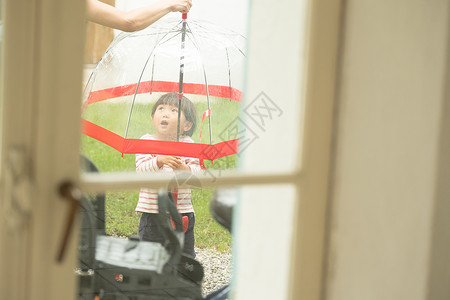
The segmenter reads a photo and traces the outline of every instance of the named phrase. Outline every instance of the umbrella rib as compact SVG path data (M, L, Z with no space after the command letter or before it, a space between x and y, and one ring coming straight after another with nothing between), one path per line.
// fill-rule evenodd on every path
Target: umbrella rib
M100 64L103 60L105 56L112 48L114 46L120 42L127 37L131 36L130 35L130 33L123 33L117 37L106 50L105 53L100 59L96 65L93 72L91 72L91 73L88 80L86 85L83 91L83 95L86 95L88 87L91 83L91 86L95 80L97 73L97 69ZM88 98L87 96L85 100L89 99Z
M149 36L156 35L158 36L163 34L166 35L172 32L176 32L178 31L174 30L177 26L181 24L181 21L178 20L175 25L169 28L165 27L165 28L158 27L154 25L151 27L148 28L153 28L156 30L153 32L145 32L139 31L131 33L121 33L122 36L122 34L126 34L131 38L138 38L144 36ZM171 21L173 22L170 22L170 25L175 22Z
M165 34L164 35L159 41L158 40L149 55L143 67L138 81L136 85L136 88L134 93L131 107L130 112L128 118L127 125L124 138L127 138L129 128L131 117L133 110L135 102L138 89L144 72L150 58L154 52L157 46L159 46L159 42L166 37L169 33L169 32ZM174 28L179 25L178 24L173 27Z
M231 77L231 71L229 58L228 47L225 48L226 52L227 59L228 71L228 77L229 81L228 79L229 85L229 94L230 102L232 99L232 94Z
M166 40L162 42L161 42L156 46L158 47L166 43L172 39L180 35L182 33L178 31L171 31L167 33L161 38L161 40L166 37L169 33L177 33L175 34Z
M208 120L209 122L209 132L210 140L210 144L211 146L213 142L212 139L212 121L211 123L212 115L209 94L209 88L206 73L205 67L202 59L199 55L201 63L203 72L204 80L206 89L206 93L208 109L210 112ZM193 40L188 34L188 38L192 41L193 44L197 49L200 54L200 48L198 44L195 36L188 23L187 25L192 35Z
M156 59L156 55L157 51L155 49L155 55L153 57L152 68L151 79L150 94L152 94L153 88L154 71L154 68Z
M131 33L126 32L122 32L122 33L118 35L118 37L113 40L111 44L110 44L105 52L105 54L108 52L119 43L125 39L126 38L131 36ZM102 56L103 58L104 56L104 55Z
M155 45L154 52L152 67L151 84L150 90L150 94L152 94L153 85L154 71L154 67L156 59L156 55L158 51L158 48L165 43L169 42L171 40L179 35L180 35L179 31L178 33L172 36L166 40L162 42L156 46ZM176 32L175 30L174 32Z
M150 94L152 94L153 86L154 71L154 67L156 59L156 54L158 50L159 47L168 42L179 35L180 35L180 32L176 31L173 31L173 28L167 32L166 36L170 33L176 32L177 33L166 40L162 42L161 42L157 45L155 45L154 52L152 67L151 83L150 90ZM179 25L181 23L179 22L175 27ZM162 38L163 39L165 36Z
M231 41L238 51L245 57L247 57L246 56L243 50L240 49L240 47L238 47L236 43L233 39L229 38L227 39L230 41ZM205 30L204 32L207 33L209 29L202 24L194 21L193 23L197 26ZM246 40L247 40L247 38L241 34L237 32L233 31L232 32L236 35L237 35ZM228 33L227 35L229 35Z
M180 130L181 112L181 103L183 90L184 68L185 41L186 31L186 19L183 17L182 21L181 42L180 62L179 77L179 82L178 103L178 108L177 129L177 133L176 140L179 141Z

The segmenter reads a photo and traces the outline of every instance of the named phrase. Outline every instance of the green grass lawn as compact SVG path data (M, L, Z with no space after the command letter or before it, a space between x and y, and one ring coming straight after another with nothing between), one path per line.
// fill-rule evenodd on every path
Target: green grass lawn
M231 246L231 235L213 219L209 211L209 203L214 189L196 189L192 191L192 201L194 206L196 217L195 233L196 241L196 247L202 248L213 249L223 252L229 251ZM107 234L122 237L126 237L139 234L137 232L140 214L135 212L135 208L137 201L139 192L121 192L107 193L106 198L106 230Z
M209 211L209 205L213 192L212 188L197 188L192 190L192 201L196 216L195 234L196 240L196 247L202 248L213 249L220 251L229 251L231 244L231 235L214 220ZM110 192L106 194L105 212L106 220L106 231L109 235L129 237L137 234L140 215L134 211L138 200L139 191L124 191L122 192ZM123 155L114 149L98 141L86 136L82 136L82 153L86 156L96 165L100 172L121 172L126 171L135 172L135 155ZM123 111L127 109L124 103L101 103L90 105L83 116L88 120L119 134L123 131L124 122ZM133 138L139 137L148 132L152 133L151 119L148 112L151 111L151 105L145 105L141 104L134 108L132 119L135 125L129 132ZM218 135L224 131L233 117L231 113L237 116L238 107L236 103L227 102L223 100L221 111L227 111L230 115L226 116L219 114L215 116L213 125L217 130L213 132L213 142L220 142ZM236 156L234 155L217 160L213 164L205 161L207 168L234 168L236 164ZM206 103L196 103L197 109L200 116L206 108ZM194 141L199 142L200 120L193 137ZM209 136L207 124L203 124L203 136ZM204 141L209 143L209 137Z

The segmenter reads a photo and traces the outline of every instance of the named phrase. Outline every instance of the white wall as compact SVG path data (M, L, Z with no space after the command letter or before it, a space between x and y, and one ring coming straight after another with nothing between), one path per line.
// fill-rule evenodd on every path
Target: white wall
M437 299L449 299L448 283L445 293L429 297L429 272L437 273L430 265L430 257L441 265L448 275L448 245L446 255L432 258L433 247L433 221L437 196L444 196L448 204L449 195L448 188L443 195L437 195L438 172L441 161L438 153L444 131L442 125L450 116L443 114L443 105L447 102L448 70L449 1L433 1L433 5L425 1L400 0L392 1L346 1L346 5L338 102L338 119L336 126L335 170L333 183L330 244L327 283L327 300L353 300L406 299L410 300ZM435 287L445 284L444 277L435 276ZM448 227L441 231L444 237L448 236Z

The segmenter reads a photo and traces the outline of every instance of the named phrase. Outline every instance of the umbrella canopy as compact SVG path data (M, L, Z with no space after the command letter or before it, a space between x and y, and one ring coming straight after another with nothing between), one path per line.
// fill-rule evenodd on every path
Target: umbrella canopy
M114 40L92 73L85 88L82 111L83 133L104 143L124 154L154 154L177 155L212 160L237 153L238 140L224 140L224 134L238 117L242 94L246 39L239 34L203 21L183 19L179 20L162 20L144 30L133 33L121 33ZM186 143L174 141L141 140L142 135L156 133L152 121L152 110L155 103L163 94L176 92L181 100L183 95L192 102L196 109L197 127L192 136L194 143Z

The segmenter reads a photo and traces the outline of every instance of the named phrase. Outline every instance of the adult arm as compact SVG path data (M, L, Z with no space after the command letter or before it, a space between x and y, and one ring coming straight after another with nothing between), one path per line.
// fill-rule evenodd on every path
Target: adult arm
M87 0L87 10L86 12L88 20L102 25L128 32L131 32L143 29L152 24L170 12L177 12L187 13L190 9L192 5L192 0L163 0L147 6L129 11L122 11L98 0Z

